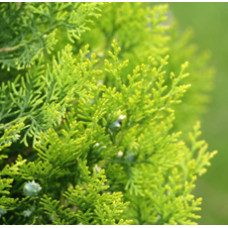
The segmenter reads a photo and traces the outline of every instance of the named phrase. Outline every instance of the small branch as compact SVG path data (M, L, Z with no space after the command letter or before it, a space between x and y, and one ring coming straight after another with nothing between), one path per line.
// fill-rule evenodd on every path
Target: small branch
M13 51L20 47L18 44L17 46L11 47L7 47L0 49L0 52L8 52Z

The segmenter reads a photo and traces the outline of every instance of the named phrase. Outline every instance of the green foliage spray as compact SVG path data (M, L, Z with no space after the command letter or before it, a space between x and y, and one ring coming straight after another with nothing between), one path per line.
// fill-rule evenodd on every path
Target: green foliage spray
M179 34L167 17L167 5L149 6L139 3L0 3L0 64L1 68L0 113L0 224L86 224L195 224L195 220L199 217L196 213L200 209L201 199L197 199L191 194L197 177L205 172L210 160L216 152L209 153L205 142L197 139L200 135L199 123L192 127L205 109L212 82L213 69L207 66L207 54L198 54L196 49L188 43L189 33Z

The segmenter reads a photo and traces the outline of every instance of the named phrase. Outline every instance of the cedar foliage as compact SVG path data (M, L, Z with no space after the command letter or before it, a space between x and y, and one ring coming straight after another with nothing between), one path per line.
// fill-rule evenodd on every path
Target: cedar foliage
M56 224L60 225L75 224L195 224L195 219L199 218L196 211L200 210L201 198L195 198L192 194L196 179L205 172L215 152L208 152L206 141L200 140L200 123L196 121L205 108L212 82L213 69L207 66L207 54L198 54L196 49L188 41L188 35L177 35L175 26L167 20L167 5L149 6L139 3L0 3L1 35L0 40L1 89L0 94L0 148L1 152L0 161L0 220L2 224ZM191 128L193 133L181 135L181 131L188 132Z

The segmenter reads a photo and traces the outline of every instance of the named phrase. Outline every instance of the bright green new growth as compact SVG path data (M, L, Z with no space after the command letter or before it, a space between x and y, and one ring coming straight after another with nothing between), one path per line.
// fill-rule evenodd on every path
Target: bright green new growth
M172 25L167 26L167 6L146 7L143 3L110 3L104 4L82 3L1 3L0 10L4 28L0 37L0 63L2 67L0 99L0 145L1 151L0 194L0 220L2 224L56 224L60 225L73 224L195 224L202 199L196 199L192 193L197 177L203 174L215 152L209 153L205 142L198 139L200 135L199 123L192 127L204 108L208 98L207 91L210 90L212 70L204 64L193 49L182 40L177 40ZM187 136L181 137L181 130L188 131L191 127L194 131ZM190 107L195 106L203 108L198 111L189 113ZM206 98L197 100L200 95Z

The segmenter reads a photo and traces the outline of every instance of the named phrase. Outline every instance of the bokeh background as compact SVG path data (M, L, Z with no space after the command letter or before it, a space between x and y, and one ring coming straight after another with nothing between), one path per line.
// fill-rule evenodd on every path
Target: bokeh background
M178 22L180 29L183 30L190 27L194 29L194 36L193 40L198 46L201 51L206 50L210 50L212 54L211 63L216 67L216 73L214 83L214 89L211 94L211 101L207 113L203 115L201 123L202 123L203 138L208 142L210 151L217 149L219 153L212 159L212 164L207 173L205 174L198 180L195 195L203 197L202 211L200 213L202 217L198 224L206 224L210 225L217 224L228 224L228 3L168 3L171 11Z

